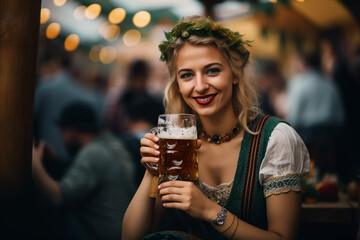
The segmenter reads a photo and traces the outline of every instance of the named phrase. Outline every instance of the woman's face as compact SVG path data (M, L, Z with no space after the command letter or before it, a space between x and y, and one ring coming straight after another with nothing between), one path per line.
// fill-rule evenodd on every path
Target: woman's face
M221 53L219 49L213 46L197 46L186 43L178 52L178 57L176 63L176 68L177 80L179 87L179 91L185 101L200 117L203 116L226 117L226 114L233 113L232 102L231 100L233 84L237 83L238 79L234 78L228 62Z

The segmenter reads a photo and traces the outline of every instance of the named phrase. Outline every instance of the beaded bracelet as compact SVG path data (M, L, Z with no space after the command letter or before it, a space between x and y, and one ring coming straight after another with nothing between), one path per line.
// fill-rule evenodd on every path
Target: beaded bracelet
M219 233L223 233L230 229L233 224L235 220L235 216L233 213L233 219L231 225L229 226L224 230Z

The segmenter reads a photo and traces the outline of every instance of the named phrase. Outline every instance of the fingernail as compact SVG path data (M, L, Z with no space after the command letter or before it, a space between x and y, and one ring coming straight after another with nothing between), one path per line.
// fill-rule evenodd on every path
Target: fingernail
M155 136L154 140L155 138L155 141L157 141L159 140L159 138Z
M155 158L156 161L159 161L159 158Z
M159 186L158 184L158 189L162 188L161 187L161 183Z
M154 144L156 145L153 146L157 149L159 149L159 145Z
M155 152L158 156L160 153L159 151L155 151Z

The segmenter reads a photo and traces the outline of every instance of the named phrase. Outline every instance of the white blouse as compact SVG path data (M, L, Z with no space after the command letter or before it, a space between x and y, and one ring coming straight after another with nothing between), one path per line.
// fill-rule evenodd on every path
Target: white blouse
M267 197L276 194L285 193L291 191L301 191L303 176L309 173L310 169L310 159L308 151L304 143L300 137L292 127L285 123L279 123L274 129L269 139L265 155L259 170L259 182L264 188L264 196ZM229 197L233 183L233 179L230 182L221 184L215 187L209 185L205 183L200 183L199 187L204 194L211 199L225 206L228 197Z

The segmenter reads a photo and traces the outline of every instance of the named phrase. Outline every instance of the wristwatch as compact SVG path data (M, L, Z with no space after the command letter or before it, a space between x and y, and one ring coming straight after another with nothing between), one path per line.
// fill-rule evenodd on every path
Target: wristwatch
M227 209L224 207L222 207L216 218L213 222L214 224L218 226L222 226L225 222L225 221L227 214Z

